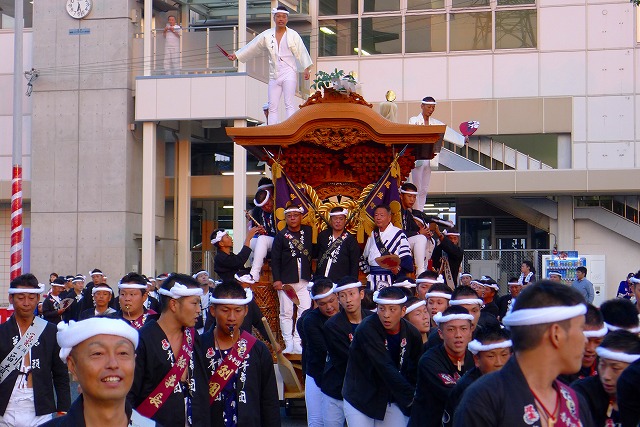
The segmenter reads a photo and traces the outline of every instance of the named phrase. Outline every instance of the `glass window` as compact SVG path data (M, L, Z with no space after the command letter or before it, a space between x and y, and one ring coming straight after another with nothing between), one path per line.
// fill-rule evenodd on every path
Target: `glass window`
M0 29L11 29L15 28L15 0L0 0ZM23 28L32 28L33 14L33 1L23 0Z
M490 1L488 0L452 0L452 7L455 8L460 8L481 7L485 7L490 5Z
M324 16L358 14L358 0L319 0L319 15Z
M445 5L444 4L444 0L407 0L407 6L408 10L420 10L439 9L443 9Z
M398 11L400 7L400 0L364 0L364 7L363 11L366 12L394 11Z
M442 14L436 15L406 16L405 33L405 53L426 52L441 52L446 50L446 15Z
M497 3L498 6L519 5L534 5L536 4L535 0L498 0Z
M358 44L358 21L356 17L352 19L332 20L323 20L318 23L319 28L318 35L318 56L337 56L356 55Z
M496 11L496 49L534 48L537 47L537 11L533 9L531 10L518 10Z
M492 29L491 12L477 12L475 13L461 13L451 14L450 25L450 51L487 50L491 49L492 33Z
M377 54L384 54L401 53L401 36L402 28L400 15L395 17L362 18L362 40L361 44L364 55Z

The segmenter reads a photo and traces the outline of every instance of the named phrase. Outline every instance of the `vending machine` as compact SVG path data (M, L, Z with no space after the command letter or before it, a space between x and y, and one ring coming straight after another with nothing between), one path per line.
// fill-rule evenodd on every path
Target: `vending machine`
M593 283L595 296L593 304L598 306L606 300L606 286L605 255L580 255L575 252L566 257L555 255L542 255L542 278L547 278L548 271L558 271L562 276L562 282L569 285L576 279L576 269L581 266L588 268L586 278Z

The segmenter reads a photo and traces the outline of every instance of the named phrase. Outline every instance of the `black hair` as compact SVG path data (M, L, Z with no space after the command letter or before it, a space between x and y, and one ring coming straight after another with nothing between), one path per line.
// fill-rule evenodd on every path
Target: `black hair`
M385 209L389 214L392 212L390 206L387 204L378 204L380 205L376 205L374 209L374 213L379 209Z
M427 96L422 99L422 102L436 102L434 98L431 96Z
M415 296L415 289L417 288L409 288L402 286L394 286L397 288L401 290L407 298L410 298Z
M39 288L39 284L38 280L34 275L30 273L26 273L19 276L13 279L10 283L10 288L16 288L20 286L25 287L32 288L34 289Z
M269 191L265 189L258 190L254 198L257 203L258 201L258 204L261 204L267 197L271 193Z
M280 5L276 7L276 10L280 11L284 11L288 12L288 11L286 7L282 5Z
M475 290L468 286L458 286L452 293L452 300L459 299L466 299L469 297L477 299L479 299L479 296ZM430 289L433 290L433 287Z
M134 272L128 273L120 279L119 283L126 284L124 283L144 285L147 286L147 281L146 277L138 273ZM143 289L131 289L134 290L139 290L143 296L147 292L147 288Z
M640 354L640 338L637 334L624 330L616 330L608 333L605 337L599 347L621 351L628 354Z
M364 294L364 296L361 303L361 308L367 310L372 310L376 309L376 304L373 300L373 291L369 289L365 289Z
M347 284L358 282L358 279L352 276L344 276L336 282L336 283L338 287L343 286Z
M438 275L438 273L430 270L425 270L425 271L421 273L418 277L420 279L428 278L431 279L437 279Z
M90 275L98 274L102 274L103 273L100 269L94 268L96 269L91 270Z
M531 273L532 272L535 276L535 270L532 261L529 260L525 260L521 263L527 265Z
M66 281L64 278L59 277L55 279L54 280L52 283L55 284L65 285Z
M430 293L433 292L438 292L445 293L451 295L452 295L452 291L450 287L447 285L443 283L436 283L434 284L433 284L429 291Z
M295 209L300 208L300 204L299 203L295 203L291 201L288 201L285 205L285 210L287 209L291 209L291 208Z
M602 314L598 308L591 304L587 304L587 311L585 315L585 325L602 328L604 320Z
M625 329L629 329L637 327L639 325L638 312L635 305L630 300L619 298L606 301L600 306L600 311L605 322L613 326Z
M511 277L508 279L508 283L516 283L518 280L518 278L516 277Z
M264 185L269 185L273 186L274 185L272 180L270 178L266 177L261 177L258 183L258 187L260 187Z
M315 277L313 285L311 289L311 294L314 296L326 293L333 287L333 282L328 278L320 276L321 277Z
M414 296L411 296L410 298L409 296L405 304L405 307L409 308L415 304L419 303L424 300L422 300Z
M213 289L212 294L213 297L219 299L246 299L246 294L245 289L239 284L234 281L224 281L223 283L218 285Z
M557 306L574 306L581 303L585 303L584 298L580 292L573 288L568 286L560 286L556 283L548 280L543 280L526 286L519 295L514 304L513 311L530 308L539 308ZM562 321L546 323L537 325L515 326L511 326L511 331L514 351L521 351L530 350L539 345L543 335L553 323L557 323L567 331L570 326L570 319Z
M407 182L406 182L402 184L400 188L403 190L408 191L406 190L415 192L419 190L417 188L413 183Z
M446 230L450 233L459 233L459 231L454 225L454 227L450 227Z
M383 299L398 300L404 298L406 295L402 289L398 287L389 286L379 290L378 298Z
M583 266L581 266L576 268L576 271L579 271L585 275L587 274L587 268Z
M172 273L162 284L161 289L170 290L176 282L181 284L189 288L198 288L201 286L199 282L190 275L176 273ZM169 296L164 295L160 295L161 299L162 312L165 312L169 306L169 302L172 298Z
M487 344L493 342L498 342L505 341L510 339L510 335L507 329L505 329L498 327L489 327L485 328L479 329L476 333L474 338L482 344Z

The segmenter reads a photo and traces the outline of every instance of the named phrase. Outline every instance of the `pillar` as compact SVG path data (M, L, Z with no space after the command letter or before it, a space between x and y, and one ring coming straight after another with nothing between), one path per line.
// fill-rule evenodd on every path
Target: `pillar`
M247 195L246 188L247 156L245 148L239 145L234 143L234 151L233 200L233 228L234 252L238 253L241 249L244 243L246 236L246 221L245 214ZM234 120L234 127L247 127L246 120Z
M141 273L146 274L155 274L155 265L156 209L156 158L157 154L156 135L156 126L154 122L143 122L143 163L142 168L143 172L142 183L142 258Z
M177 180L176 193L174 196L174 202L177 208L176 226L177 236L177 271L187 273L192 272L191 257L190 225L191 209L191 145L190 141L191 129L191 125L189 121L181 121L179 130L178 139L176 146L176 164L175 179Z

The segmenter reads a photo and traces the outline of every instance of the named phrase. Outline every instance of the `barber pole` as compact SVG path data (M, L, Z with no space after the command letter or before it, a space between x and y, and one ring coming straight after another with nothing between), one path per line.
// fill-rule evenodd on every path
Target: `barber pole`
M11 280L22 274L22 233L23 229L22 224L22 165L14 165L12 169L12 186L11 209L11 237L10 260L10 276Z

